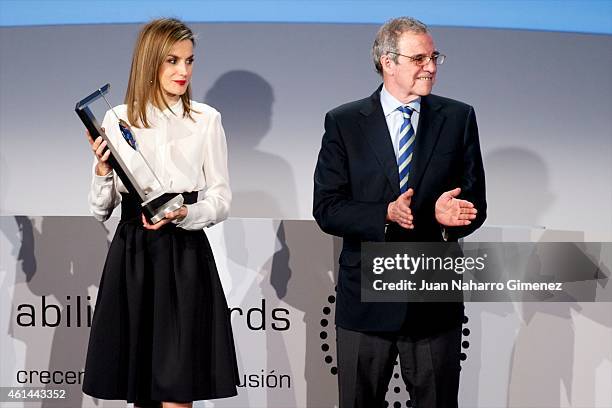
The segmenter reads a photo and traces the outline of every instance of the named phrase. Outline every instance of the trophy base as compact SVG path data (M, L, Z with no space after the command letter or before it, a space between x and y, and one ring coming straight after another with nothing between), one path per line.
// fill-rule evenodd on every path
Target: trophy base
M151 223L155 224L163 219L167 213L175 211L179 209L184 203L184 197L180 194L178 194L169 200L162 203L157 202L159 199L154 200L146 204L143 204L143 209L146 214L149 215L148 217Z

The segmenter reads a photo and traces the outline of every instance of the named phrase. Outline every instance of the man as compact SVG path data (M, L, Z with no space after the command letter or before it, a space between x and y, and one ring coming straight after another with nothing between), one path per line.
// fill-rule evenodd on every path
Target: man
M402 376L415 407L456 407L459 381L461 328L464 306L460 303L365 303L360 300L360 242L371 241L435 242L445 240L454 241L472 232L484 222L486 215L484 174L473 107L460 102L430 94L438 67L445 57L437 52L427 27L416 19L404 17L391 20L380 28L373 46L374 64L384 83L370 97L343 105L326 114L325 129L314 177L314 196L313 215L323 231L343 238L337 293L336 319L340 408L377 408L383 406L394 363L399 353Z

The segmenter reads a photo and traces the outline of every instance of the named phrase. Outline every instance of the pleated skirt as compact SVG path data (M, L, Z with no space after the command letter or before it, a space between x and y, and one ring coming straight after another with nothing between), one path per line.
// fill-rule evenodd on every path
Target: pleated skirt
M157 401L184 402L230 397L237 394L236 386L239 381L236 356L228 308L211 249L204 231L187 231L169 224L156 231L145 230L142 226L138 201L125 194L122 201L122 217L111 244L101 278L91 329L84 376L83 391L90 396L102 399L115 399L141 403ZM195 202L198 193L184 193L187 203Z

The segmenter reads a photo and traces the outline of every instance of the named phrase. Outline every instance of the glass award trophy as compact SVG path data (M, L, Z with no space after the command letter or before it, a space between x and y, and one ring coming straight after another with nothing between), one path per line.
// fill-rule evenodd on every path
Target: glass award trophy
M184 201L182 194L166 194L167 190L156 175L143 154L138 147L138 143L128 124L118 117L104 96L110 90L110 84L106 84L83 99L76 104L75 111L87 129L94 140L100 135L107 143L107 147L111 152L108 162L129 192L140 198L143 213L148 220L154 224L162 220L166 213L179 209L183 205ZM99 123L89 107L94 102L102 97L119 121L117 130L107 129L103 131ZM112 135L120 135L113 138Z

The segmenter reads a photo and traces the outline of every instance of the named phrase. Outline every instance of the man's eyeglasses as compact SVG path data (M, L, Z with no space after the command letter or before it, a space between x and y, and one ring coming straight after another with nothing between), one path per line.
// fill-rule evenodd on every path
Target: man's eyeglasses
M444 63L446 56L437 52L436 52L430 56L426 55L420 55L410 56L391 51L388 51L389 54L392 54L405 57L409 59L413 62L418 66L426 66L431 60L436 65L441 65Z

